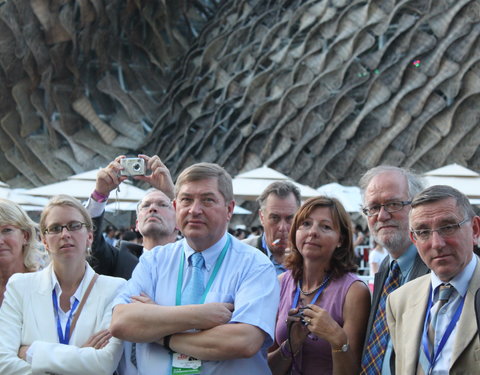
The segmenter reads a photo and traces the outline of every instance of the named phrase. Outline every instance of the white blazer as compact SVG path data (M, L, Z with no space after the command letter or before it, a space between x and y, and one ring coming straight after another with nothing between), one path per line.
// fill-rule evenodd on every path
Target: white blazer
M69 346L59 343L52 299L53 284L52 279L52 264L40 272L11 275L7 285L3 303L0 309L0 375L26 375L30 374L113 375L122 354L122 342L112 337L107 346L99 350L90 347L81 348L91 335L109 327L112 311L112 303L117 291L126 281L122 279L101 275L95 283L79 317L75 328L71 336ZM18 357L19 346L30 345L36 341L32 365ZM94 274L91 268L88 264L81 294L83 296Z

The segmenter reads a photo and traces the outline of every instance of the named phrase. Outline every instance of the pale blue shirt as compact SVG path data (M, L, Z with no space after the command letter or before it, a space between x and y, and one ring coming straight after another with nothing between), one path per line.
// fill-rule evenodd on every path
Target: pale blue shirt
M248 358L219 361L202 361L202 374L223 375L256 375L271 374L267 361L267 350L273 343L275 323L279 300L279 286L273 264L258 250L232 237L232 243L213 283L206 297L205 303L214 302L222 302L233 303L235 308L230 323L246 323L257 327L266 333L264 343L260 351L252 357ZM168 306L175 306L177 280L182 256L189 260L184 263L184 277L182 291L191 275L191 267L189 257L194 251L187 243L185 239L173 243L156 247L149 252L143 254L129 281L115 300L113 305L130 303L130 297L144 292L158 304ZM161 345L141 343L137 345L138 375L171 374L171 356ZM205 260L204 279L206 285L218 258L227 240L227 233L216 244L202 252Z
M416 247L412 243L409 247L405 253L400 256L397 260L401 272L400 279L400 286L404 284L410 280L410 276L417 253ZM389 338L386 349L382 366L382 375L391 375L390 366L390 362L393 351L393 346L390 336ZM392 261L395 259L389 254L389 270L391 270Z
M435 350L436 350L442 337L454 315L456 310L467 293L470 281L473 275L477 262L477 258L474 254L472 259L464 269L449 282L454 288L448 302L438 311L435 329ZM437 375L448 375L455 341L455 334L458 330L456 325L442 350L434 367L432 374ZM434 293L432 306L437 302L439 297L437 288L443 283L432 271L431 276L432 293Z

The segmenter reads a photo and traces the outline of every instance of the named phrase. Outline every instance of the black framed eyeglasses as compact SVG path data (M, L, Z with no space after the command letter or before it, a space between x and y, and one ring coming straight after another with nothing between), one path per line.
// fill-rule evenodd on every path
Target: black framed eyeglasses
M410 230L416 240L425 241L429 240L434 232L436 232L443 238L447 238L455 234L460 227L462 225L470 220L468 217L459 222L455 224L451 224L435 229L421 229L415 230L411 228Z
M74 221L64 225L55 224L48 227L46 229L44 232L46 234L58 234L62 232L65 227L69 232L79 231L83 226L87 227L87 224L85 223Z
M400 211L404 206L409 205L410 205L412 201L393 201L395 202L390 202L383 204L379 204L368 207L363 207L362 211L365 215L370 217L373 216L378 215L382 207L389 213Z

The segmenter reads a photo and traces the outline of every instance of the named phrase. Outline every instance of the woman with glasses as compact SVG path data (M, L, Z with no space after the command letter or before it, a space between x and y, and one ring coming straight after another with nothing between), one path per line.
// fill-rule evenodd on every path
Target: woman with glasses
M0 199L0 307L2 303L7 282L14 273L23 273L32 272L37 270L46 263L47 257L39 250L41 245L37 240L36 225L19 205L7 199Z
M352 225L348 214L337 199L325 197L316 197L306 201L295 215L289 235L289 244L291 251L285 262L289 270L280 276L281 287L279 308L275 333L275 342L269 353L269 365L274 375L293 374L313 375L324 374L355 374L359 372L362 347L370 308L370 295L368 287L352 272L356 269L352 242Z
M4 301L0 311L0 373L5 375L18 374L104 374L110 375L115 371L122 352L122 343L111 336L107 329L111 320L112 301L118 289L126 281L122 279L97 275L85 260L92 241L92 221L86 210L76 199L66 195L58 195L49 202L42 213L40 220L40 228L43 243L51 258L51 264L43 270L35 273L13 275L8 282Z

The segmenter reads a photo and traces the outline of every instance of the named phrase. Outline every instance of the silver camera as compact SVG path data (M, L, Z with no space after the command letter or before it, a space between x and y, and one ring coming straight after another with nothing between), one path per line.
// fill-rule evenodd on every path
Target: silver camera
M120 175L125 176L130 176L145 175L145 160L141 158L125 158L120 160L120 164L124 169L120 171Z

